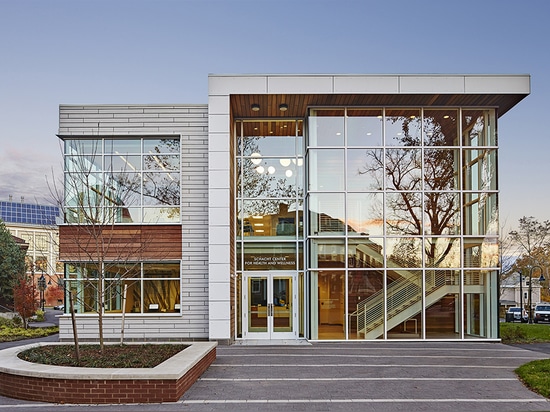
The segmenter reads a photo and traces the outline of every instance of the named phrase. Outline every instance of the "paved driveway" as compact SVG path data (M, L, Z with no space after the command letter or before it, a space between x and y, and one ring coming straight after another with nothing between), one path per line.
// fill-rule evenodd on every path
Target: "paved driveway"
M550 410L550 403L544 398L526 389L517 379L513 371L518 366L529 361L549 357L545 353L501 344L466 342L366 342L362 343L316 343L311 345L289 346L219 346L217 359L203 376L178 402L159 405L124 405L96 406L52 405L19 401L0 397L0 410L36 411L38 406L42 412L53 411L197 411L428 411L535 411Z

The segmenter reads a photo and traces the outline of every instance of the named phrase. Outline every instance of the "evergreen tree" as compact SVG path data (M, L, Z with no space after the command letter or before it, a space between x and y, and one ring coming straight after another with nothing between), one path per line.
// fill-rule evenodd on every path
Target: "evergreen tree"
M21 276L25 274L25 253L15 241L3 221L0 220L0 304L13 306L13 288L16 282Z

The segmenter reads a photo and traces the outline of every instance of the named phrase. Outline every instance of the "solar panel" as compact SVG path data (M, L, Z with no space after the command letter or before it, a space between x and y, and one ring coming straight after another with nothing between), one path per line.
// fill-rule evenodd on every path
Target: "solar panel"
M13 223L39 225L51 226L57 224L57 219L60 215L59 207L44 205L29 204L5 201L0 201L0 219L7 223Z

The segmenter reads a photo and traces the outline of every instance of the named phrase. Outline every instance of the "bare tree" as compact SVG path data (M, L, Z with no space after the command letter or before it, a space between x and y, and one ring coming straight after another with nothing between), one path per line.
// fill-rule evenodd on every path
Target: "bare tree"
M512 230L509 234L511 240L519 250L521 254L532 260L530 264L538 263L535 255L535 251L544 247L547 245L550 239L550 221L546 220L547 221L540 222L533 217L525 217L525 216L519 219L519 228L516 230Z
M179 170L179 141L161 140L159 145L177 146L144 155L144 172L132 166L133 161L127 154L119 154L103 161L98 140L83 141L73 140L69 149L74 151L74 155L65 157L65 175L62 191L55 182L49 186L55 201L62 211L67 225L61 228L63 234L60 238L59 247L71 267L64 285L81 310L95 312L98 316L99 344L102 352L104 347L104 315L108 298L116 295L118 300L125 285L133 285L140 269L140 265L151 236L139 228L133 227L122 228L119 224L132 222L132 206L138 206L139 196L154 198L157 204L168 205L163 209L168 215L179 212L179 178L175 169ZM157 173L147 173L147 169L157 170ZM175 151L175 155L166 154L167 151ZM116 161L121 166L115 170ZM157 258L162 261L162 251Z
M550 221L539 222L535 217L523 217L519 219L519 229L510 231L509 236L510 240L518 250L517 254L518 258L514 263L514 270L518 271L522 276L525 274L531 276L533 269L537 266L547 273L547 269L549 264L548 253L550 237ZM531 296L529 296L529 310L531 310ZM531 320L531 311L529 316Z
M440 237L427 238L424 248L429 267L436 267L450 254L455 241L453 237L445 238L438 235L457 235L460 222L458 196L454 191L456 187L455 152L451 149L438 147L450 144L443 128L435 118L425 117L423 126L426 130L424 143L426 147L423 151L419 148L422 144L420 135L415 133L421 127L419 118L395 116L390 121L401 125L402 132L397 139L400 147L390 148L384 152L379 149L367 150L365 166L358 173L373 176L373 188L382 188L385 180L388 193L386 197L386 208L388 212L386 222L388 232L397 234L414 236L424 234L435 235ZM396 247L397 250L408 251L409 247Z

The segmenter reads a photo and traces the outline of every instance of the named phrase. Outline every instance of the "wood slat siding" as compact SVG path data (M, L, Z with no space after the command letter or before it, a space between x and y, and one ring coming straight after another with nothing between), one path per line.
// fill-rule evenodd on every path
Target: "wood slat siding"
M304 118L308 107L317 106L321 107L326 106L370 107L374 106L385 107L399 106L408 107L412 106L437 107L447 106L496 107L500 116L506 112L525 96L521 95L511 94L506 95L498 94L393 94L255 94L238 95L230 95L231 114L236 118L264 118L268 117L283 118ZM288 104L288 110L283 112L278 109L280 103ZM255 112L250 109L252 104L259 104L260 110Z
M59 109L59 137L122 136L175 136L181 139L181 225L143 225L138 227L147 238L151 233L155 241L147 245L147 258L153 259L159 256L181 260L182 316L153 317L145 315L126 316L126 336L133 340L163 340L208 339L208 106L204 104L178 105L61 105ZM85 339L93 340L97 333L97 319L82 318L79 322L79 331ZM70 319L60 318L60 340L72 341ZM120 339L120 327L115 319L112 325L105 328L106 338L110 340ZM125 231L121 228L117 235L123 243L136 227L127 225Z
M80 261L85 260L87 256L98 256L94 251L96 246L96 238L105 249L105 260L180 260L182 256L181 242L183 237L180 225L164 225L144 226L107 226L103 228L97 227L96 234L92 235L88 229L82 226L59 226L60 236L59 254L62 261Z

